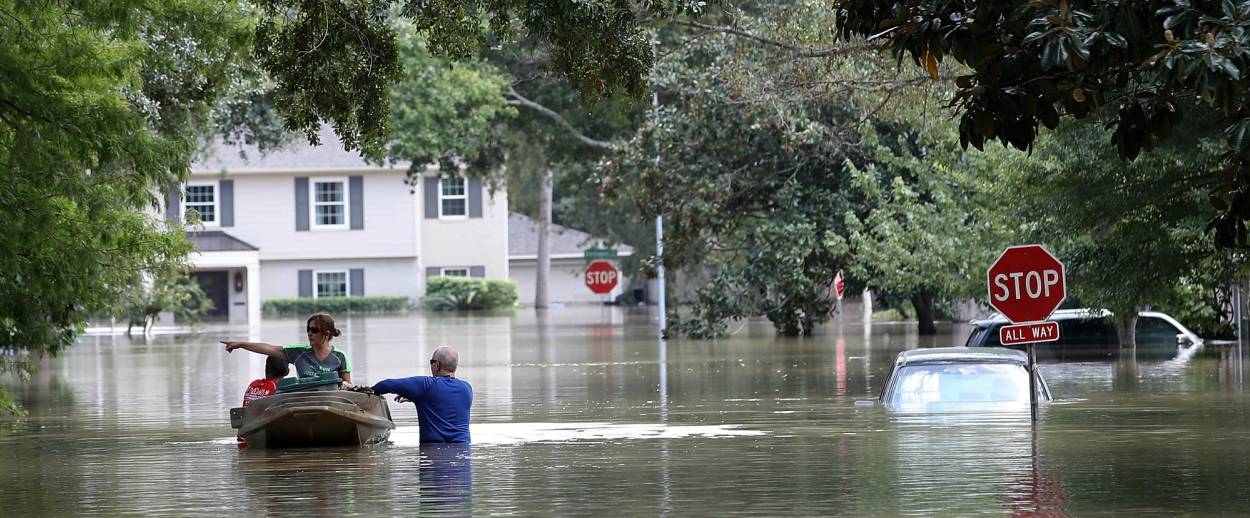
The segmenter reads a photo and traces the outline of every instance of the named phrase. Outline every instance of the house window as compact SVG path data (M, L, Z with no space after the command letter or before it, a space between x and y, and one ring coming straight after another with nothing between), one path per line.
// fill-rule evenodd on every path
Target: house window
M185 221L189 223L194 221L193 213L198 214L200 223L207 227L219 225L218 215L219 211L219 200L217 194L217 182L198 182L196 183L188 183L185 188L185 206L184 215Z
M337 271L319 271L315 272L315 283L314 298L327 297L343 297L347 296L349 292L348 281L348 272L343 270Z
M311 194L312 198L313 215L312 228L317 229L347 229L347 183L345 179L324 179L322 180L314 180Z
M467 216L467 196L466 183L464 178L440 178L439 197L440 218L454 218Z
M469 270L466 268L442 268L440 272L442 276L457 277L469 277Z

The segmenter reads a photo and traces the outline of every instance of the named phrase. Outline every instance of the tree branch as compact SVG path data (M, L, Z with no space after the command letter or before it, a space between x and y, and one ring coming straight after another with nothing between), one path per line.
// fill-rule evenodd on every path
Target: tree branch
M785 42L756 35L731 27L709 25L693 21L675 20L671 23L678 25L737 36L791 51L799 57L814 58L828 57L845 55L862 50L878 50L879 46L871 44L852 45L830 48L815 48L798 46Z
M586 145L597 148L610 151L615 149L615 145L610 142L598 140L587 136L578 130L562 116L558 113L519 94L511 85L508 89L508 95L511 99L506 102L511 106L520 106L532 109L554 120L567 129L574 138Z

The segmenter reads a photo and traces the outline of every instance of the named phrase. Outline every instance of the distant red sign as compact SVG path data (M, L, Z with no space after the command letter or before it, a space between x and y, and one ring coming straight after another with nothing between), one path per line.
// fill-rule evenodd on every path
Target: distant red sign
M990 267L987 272L989 303L1013 323L1044 321L1062 302L1066 295L1066 274L1064 266L1058 259L1041 245L1009 246Z
M617 270L609 261L603 260L597 260L588 265L584 273L584 277L585 285L593 292L597 294L608 294L617 286L619 275Z
M1059 340L1059 327L1057 323L1052 321L1046 321L1015 325L1003 326L1000 330L1000 341L1003 346L1043 342L1051 342Z
M834 288L835 296L837 300L841 300L843 298L845 290L845 284L842 270L839 270L836 274L834 280Z

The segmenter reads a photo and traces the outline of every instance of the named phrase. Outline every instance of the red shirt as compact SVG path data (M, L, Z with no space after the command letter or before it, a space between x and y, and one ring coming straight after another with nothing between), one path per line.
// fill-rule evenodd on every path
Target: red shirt
M272 395L277 392L277 379L257 379L252 382L245 391L242 406L247 407L254 400ZM246 447L246 441L241 437L237 437L238 445L241 449Z
M253 400L272 395L277 392L277 380L265 379L257 379L252 382L246 390L244 396L242 406L247 407Z

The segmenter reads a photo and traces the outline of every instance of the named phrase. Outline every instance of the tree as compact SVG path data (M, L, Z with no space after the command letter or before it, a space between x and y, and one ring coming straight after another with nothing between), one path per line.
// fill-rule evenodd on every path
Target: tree
M1183 121L1217 120L1216 124L1193 128L1226 142L1218 163L1205 172L1212 205L1219 210L1209 222L1218 244L1244 246L1248 244L1246 221L1250 215L1250 103L1244 94L1250 86L1250 2L1194 2L1190 0L1135 2L1104 2L1091 0L969 1L935 2L918 0L842 0L838 3L839 33L846 38L867 38L902 61L906 57L937 79L939 63L948 57L971 69L956 79L958 89L951 104L960 116L959 131L962 144L979 148L994 139L1022 150L1033 150L1041 125L1054 130L1062 117L1105 119L1115 130L1108 140L1120 158L1130 160L1174 138Z
M179 270L167 270L144 275L145 279L137 279L131 284L132 288L125 296L119 315L127 321L127 336L131 336L132 328L138 324L146 335L156 323L162 311L170 311L179 322L195 324L214 307L212 302L203 291L195 280Z
M0 355L0 371L24 374L32 369L31 355L54 354L71 344L89 315L110 313L138 273L177 267L191 248L181 228L167 228L148 213L158 205L159 193L185 177L199 137L236 64L246 59L252 27L247 11L237 2L204 3L179 0L138 0L121 4L0 2L0 75L0 163L6 177L0 187L0 294L0 349L17 353ZM8 410L15 410L8 395L0 395Z
M1004 230L995 224L991 208L997 201L979 188L978 182L986 167L981 157L962 153L952 132L921 118L864 127L861 145L872 155L862 166L849 165L852 178L850 186L865 209L846 211L850 248L849 272L877 293L909 299L915 309L920 334L935 334L936 303L947 300L976 298L984 292L984 270L1002 246Z
M375 157L383 156L388 137L387 122L389 87L403 76L396 34L411 33L427 36L430 50L436 55L459 60L472 58L488 46L510 44L524 36L546 51L549 67L578 91L592 99L622 94L641 96L652 61L650 45L643 24L648 18L668 19L700 12L707 2L699 0L637 4L598 0L586 2L553 2L534 0L443 2L403 2L397 12L408 24L392 24L393 2L386 0L334 0L326 2L304 2L297 0L262 0L257 4L263 15L256 31L256 54L265 71L276 81L277 105L290 129L302 131L314 142L322 120L329 120L345 146Z

